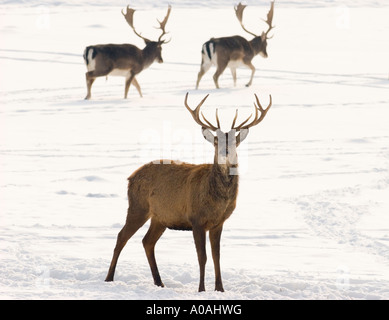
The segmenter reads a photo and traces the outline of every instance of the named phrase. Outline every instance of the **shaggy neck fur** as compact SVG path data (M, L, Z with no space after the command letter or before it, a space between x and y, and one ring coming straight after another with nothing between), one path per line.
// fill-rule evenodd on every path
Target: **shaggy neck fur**
M228 200L232 200L236 199L238 187L238 182L239 178L237 170L238 164L233 165L229 164L222 164L214 163L212 167L211 172L209 179L210 194L216 199Z

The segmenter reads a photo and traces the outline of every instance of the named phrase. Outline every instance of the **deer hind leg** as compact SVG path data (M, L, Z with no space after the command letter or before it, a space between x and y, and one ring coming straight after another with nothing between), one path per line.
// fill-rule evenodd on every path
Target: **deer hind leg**
M219 291L224 292L221 275L220 264L220 242L222 230L223 225L220 226L210 230L209 233L210 242L211 242L212 255L214 263L215 275L215 291Z
M122 250L126 244L129 239L134 235L139 228L143 226L148 219L148 215L144 214L135 213L129 207L128 211L126 223L125 225L119 233L117 237L117 242L115 247L113 256L108 273L106 277L105 281L113 281L116 267L119 256Z
M96 78L94 77L88 76L89 72L87 72L86 75L87 92L87 94L85 98L85 100L89 100L91 97L91 89L92 85Z
M198 291L200 292L205 291L205 286L204 282L205 274L205 267L207 259L206 252L206 232L204 228L200 226L197 226L193 225L193 235L197 253L200 271L200 278L199 287Z
M198 89L201 79L206 72L210 69L212 65L211 61L204 62L204 57L203 59L200 70L198 74L197 82L196 83L196 90Z
M218 61L218 64L217 69L213 77L216 88L219 89L219 87L218 80L221 74L223 73L227 66L227 63L225 62Z
M86 76L87 94L85 98L85 100L89 100L91 97L91 88L94 82L98 76L95 75L97 74L93 71L89 71L84 75Z
M87 97L86 95L85 99L90 99L91 97L91 88L93 83L97 77L100 77L108 75L112 70L112 68L111 66L107 66L106 68L99 70L91 70L87 72L86 73L87 93Z
M154 249L156 243L162 235L167 228L156 220L152 219L149 229L142 241L146 254L154 281L154 284L161 287L164 287L158 269L155 257Z
M247 67L251 69L251 72L252 70L250 81L246 84L246 88L247 87L251 86L254 76L255 72L255 67L253 66L251 62L248 65L247 63Z

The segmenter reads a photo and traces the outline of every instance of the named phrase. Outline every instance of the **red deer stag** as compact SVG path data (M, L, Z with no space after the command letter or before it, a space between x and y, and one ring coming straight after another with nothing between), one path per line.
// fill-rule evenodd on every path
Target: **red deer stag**
M271 7L267 15L267 20L265 21L268 25L268 30L259 36L247 30L243 24L242 20L243 16L243 12L246 6L239 3L237 7L234 8L237 17L244 31L245 31L255 37L250 41L248 41L244 38L240 36L236 36L217 38L212 38L203 44L202 51L202 59L200 71L199 71L196 85L196 89L198 89L200 81L204 74L210 69L212 65L216 65L217 69L213 77L216 88L220 89L218 81L219 77L228 66L230 69L233 77L234 85L236 85L236 68L243 66L250 68L252 72L250 80L246 86L251 86L255 72L255 68L252 63L252 59L259 54L264 58L268 58L267 49L267 40L270 39L268 35L271 29L273 28L272 23L274 11L274 0L271 4Z
M212 125L202 114L204 121L200 116L200 109L208 95L204 98L193 111L188 105L188 92L185 98L185 106L191 114L195 122L201 126L203 137L214 146L215 151L213 164L194 164L170 162L166 165L166 160L161 160L144 165L133 173L128 179L128 198L129 204L126 223L118 235L111 264L105 281L113 281L115 270L120 253L127 242L146 221L151 218L151 222L148 231L143 239L143 244L151 270L155 285L164 287L158 270L154 253L155 244L164 232L166 228L178 230L192 230L200 268L200 276L199 291L205 291L204 279L206 259L206 232L209 231L209 235L215 272L215 290L224 292L220 268L220 241L224 221L231 215L235 207L238 189L237 160L237 147L247 137L249 128L259 124L264 118L272 105L271 96L269 105L266 109L262 107L256 95L255 118L249 123L251 116L239 125L235 126L238 115L237 111L230 130L227 134L221 131L217 111L216 114L217 126Z
M131 82L134 84L140 95L142 97L141 89L135 77L135 76L148 67L155 61L162 63L163 61L161 54L163 44L168 42L161 38L166 34L165 27L171 11L171 7L169 4L167 14L162 22L158 21L162 32L157 41L152 41L144 37L135 30L133 23L133 17L135 10L128 6L126 14L122 13L129 25L137 36L144 40L146 46L142 50L131 44L113 44L95 45L86 47L83 55L87 68L86 76L87 90L86 100L91 98L91 88L93 83L97 77L108 76L121 76L125 77L125 89L124 98L126 99Z

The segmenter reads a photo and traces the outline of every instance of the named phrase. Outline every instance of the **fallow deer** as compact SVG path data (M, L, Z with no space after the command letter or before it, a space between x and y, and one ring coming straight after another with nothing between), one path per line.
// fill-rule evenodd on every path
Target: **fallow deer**
M127 242L146 221L152 219L148 231L143 239L143 244L151 270L155 285L164 287L157 266L154 253L155 244L164 232L166 228L178 230L192 230L200 269L200 276L199 291L205 291L204 279L206 259L206 232L209 231L209 235L215 272L215 290L224 292L220 268L220 242L223 224L232 213L235 208L238 190L237 155L237 147L248 136L249 128L258 124L264 119L272 104L271 95L269 104L266 110L262 107L256 94L255 116L252 122L248 123L252 115L239 125L235 125L238 115L237 111L229 132L225 133L220 128L220 122L216 111L217 127L210 123L202 113L203 121L200 116L200 109L208 95L192 110L187 103L188 97L187 92L184 104L196 123L201 126L204 138L212 144L215 150L213 164L192 164L162 160L152 162L141 167L128 178L128 198L129 204L126 223L117 236L117 240L109 270L105 281L113 281L115 270L120 253Z
M238 6L234 8L237 17L244 31L255 37L249 41L240 36L234 36L218 38L212 38L203 44L202 51L202 59L200 71L199 71L196 85L196 89L198 89L200 81L204 74L210 69L212 65L216 65L217 69L213 77L216 88L219 88L218 79L227 67L229 67L233 76L234 86L236 86L236 68L243 66L247 67L251 69L251 75L250 80L245 86L251 86L255 72L255 68L252 63L252 59L259 54L264 58L268 58L267 49L267 40L271 38L267 36L272 28L273 29L272 23L274 12L274 0L267 15L267 20L265 21L268 25L268 30L260 35L257 35L247 30L243 24L243 12L246 6L239 3Z
M86 76L87 90L87 95L85 99L91 99L91 88L93 83L97 77L108 76L125 76L125 89L124 98L127 98L129 87L132 82L142 98L141 88L135 77L138 73L147 68L155 61L162 63L163 61L161 53L162 49L162 45L169 42L161 38L166 34L165 27L171 11L171 6L169 5L167 13L162 23L158 20L162 32L157 41L152 41L144 37L135 30L133 22L133 17L135 10L127 6L127 11L122 13L127 22L137 36L144 40L146 45L142 50L131 44L113 44L95 45L86 47L83 55L87 68Z

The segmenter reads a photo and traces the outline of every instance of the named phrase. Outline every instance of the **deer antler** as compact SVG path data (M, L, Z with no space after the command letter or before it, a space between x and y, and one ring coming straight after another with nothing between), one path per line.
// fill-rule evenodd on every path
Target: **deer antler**
M242 21L243 19L243 12L247 5L243 5L242 3L239 3L237 7L236 5L234 8L238 21L239 19L240 24L243 29L243 30L252 35L255 37L257 37L257 35L247 30L244 26Z
M204 97L203 99L193 111L187 104L188 92L185 97L185 105L188 110L191 114L196 123L197 123L203 127L201 128L206 128L215 131L219 129L220 129L220 122L218 116L218 111L216 108L216 115L217 127L213 126L204 116L202 112L201 114L207 124L201 121L200 116L200 109L203 104L207 98L208 98L209 94Z
M267 39L271 39L268 37L267 36L270 31L270 30L274 28L274 26L272 26L272 22L274 14L274 1L271 2L271 7L267 15L267 19L266 21L264 20L268 25L269 27L267 31L265 33Z
M246 125L245 125L251 117L253 115L251 115L244 121L238 126L235 127L235 123L238 115L238 110L236 110L236 114L234 119L232 125L231 129L234 129L238 131L244 129L249 129L249 128L258 124L263 120L271 106L272 106L272 99L271 95L269 95L270 99L269 106L265 109L263 109L256 94L255 95L257 104L254 103L255 109L255 115L254 120L250 123ZM258 118L258 110L261 114Z
M127 5L127 10L125 15L122 9L122 13L130 27L132 28L135 34L146 42L150 42L150 40L144 37L136 31L134 26L133 23L133 17L135 11L137 11L133 9L128 6Z
M169 4L168 8L167 13L165 17L161 23L157 18L157 20L160 25L160 27L159 27L162 31L162 33L159 38L158 41L159 42L166 43L170 42L170 40L166 42L165 40L160 41L164 35L168 33L165 31L165 27L167 22L170 15L171 10L171 6Z
M234 7L236 15L240 23L243 30L257 38L257 35L247 30L243 24L243 15L244 9L248 6L241 3L238 4L238 5ZM267 15L267 20L264 20L268 25L269 26L267 31L263 33L266 37L266 39L271 39L267 36L271 29L273 29L272 22L274 14L274 1L271 2L271 7Z
M235 123L237 119L238 115L238 110L237 108L235 116L233 120L233 122L231 128L231 129L240 130L240 128L252 117L252 113L245 121L243 121L239 126L235 127Z

